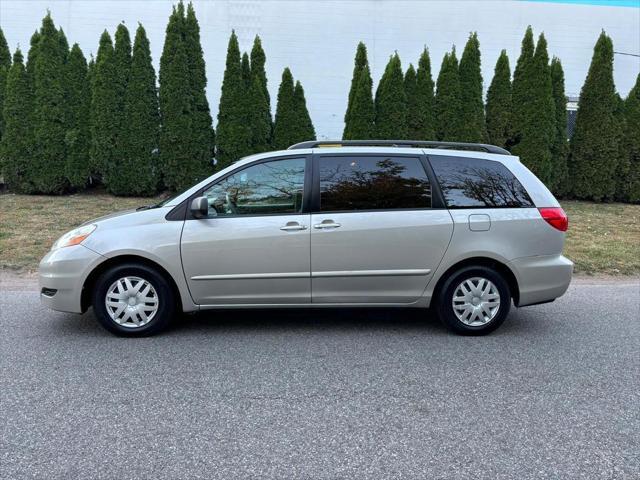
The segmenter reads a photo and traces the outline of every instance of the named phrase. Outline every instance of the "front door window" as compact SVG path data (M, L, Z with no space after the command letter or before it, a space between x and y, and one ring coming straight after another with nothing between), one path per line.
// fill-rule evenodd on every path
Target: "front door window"
M302 212L304 178L305 172L305 158L292 158L256 164L241 170L223 179L204 191L203 195L209 200L209 217L222 216L292 214Z

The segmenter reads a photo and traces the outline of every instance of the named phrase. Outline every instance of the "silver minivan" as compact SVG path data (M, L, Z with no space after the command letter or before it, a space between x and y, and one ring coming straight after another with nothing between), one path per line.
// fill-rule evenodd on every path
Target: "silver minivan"
M98 321L114 334L135 336L155 334L165 328L175 313L214 309L265 307L430 307L449 328L459 334L484 334L494 330L506 319L512 302L518 307L549 302L564 294L571 280L573 263L561 255L569 220L553 195L520 161L505 150L491 145L414 141L313 141L294 145L287 150L249 156L220 171L182 193L159 204L97 218L62 236L40 263L39 276L42 303L55 310L83 313L92 305Z

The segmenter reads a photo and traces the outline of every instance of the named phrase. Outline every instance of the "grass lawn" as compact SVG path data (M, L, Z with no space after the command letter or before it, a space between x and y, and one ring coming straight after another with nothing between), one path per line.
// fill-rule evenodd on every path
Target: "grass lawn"
M112 212L155 202L159 199L115 197L109 195L92 193L67 196L32 196L9 194L0 195L0 269L9 269L24 272L34 271L42 257L60 235L85 221ZM568 214L570 222L565 255L576 263L576 272L580 274L627 275L640 275L640 205L610 204L598 204L565 200L563 206Z
M582 274L635 275L640 275L640 205L635 205L615 203L611 204L599 204L587 202L571 201L562 201L562 205L569 217L569 228L564 253L569 258L576 263L575 272Z
M98 193L88 193L65 196L51 196L4 194L0 196L0 269L8 269L27 272L36 270L40 260L59 236L74 227L86 221L115 211L129 209L158 202L160 199L119 197Z

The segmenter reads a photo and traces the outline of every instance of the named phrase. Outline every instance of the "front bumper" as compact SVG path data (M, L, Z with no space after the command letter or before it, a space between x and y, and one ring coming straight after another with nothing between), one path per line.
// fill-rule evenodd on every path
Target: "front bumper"
M549 256L537 256L518 258L508 263L514 273L515 273L519 288L519 298L518 307L551 301L563 295L567 290L571 280L573 271L573 262L561 255L553 255Z
M82 313L81 304L82 288L87 277L96 265L106 258L81 244L76 246L66 247L50 251L41 261L39 267L39 275L40 297L42 304L54 310L75 313Z

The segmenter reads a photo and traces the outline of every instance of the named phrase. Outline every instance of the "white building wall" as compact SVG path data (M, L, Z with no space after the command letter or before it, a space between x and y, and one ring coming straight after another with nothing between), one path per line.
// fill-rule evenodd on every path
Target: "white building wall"
M250 50L255 33L261 35L267 58L267 69L273 109L282 70L288 65L304 86L309 109L319 138L340 138L356 45L361 39L367 46L375 85L379 79L390 55L397 50L405 68L410 61L415 64L424 45L430 49L434 81L444 54L454 44L461 53L470 31L478 31L482 54L482 70L486 89L491 79L494 66L501 49L507 49L513 70L519 52L521 39L528 24L533 26L536 36L543 30L548 41L550 54L561 58L565 70L567 94L578 95L588 69L594 44L602 28L612 37L616 51L640 55L640 0L637 7L635 0L606 2L602 0L566 0L579 3L515 1L400 1L366 0L336 1L302 0L295 1L223 0L211 1L195 0L194 4L200 23L208 77L208 96L216 116L228 39L232 28L238 33L241 49ZM96 51L100 33L106 28L112 33L119 22L124 21L133 33L139 21L144 25L150 38L154 62L157 67L162 48L166 24L173 0L124 1L114 0L0 0L0 24L12 50L19 44L27 51L30 37L49 7L56 23L65 30L70 43L78 42L87 55ZM626 96L640 70L640 57L615 55L615 81L620 94ZM632 6L611 6L623 2Z

